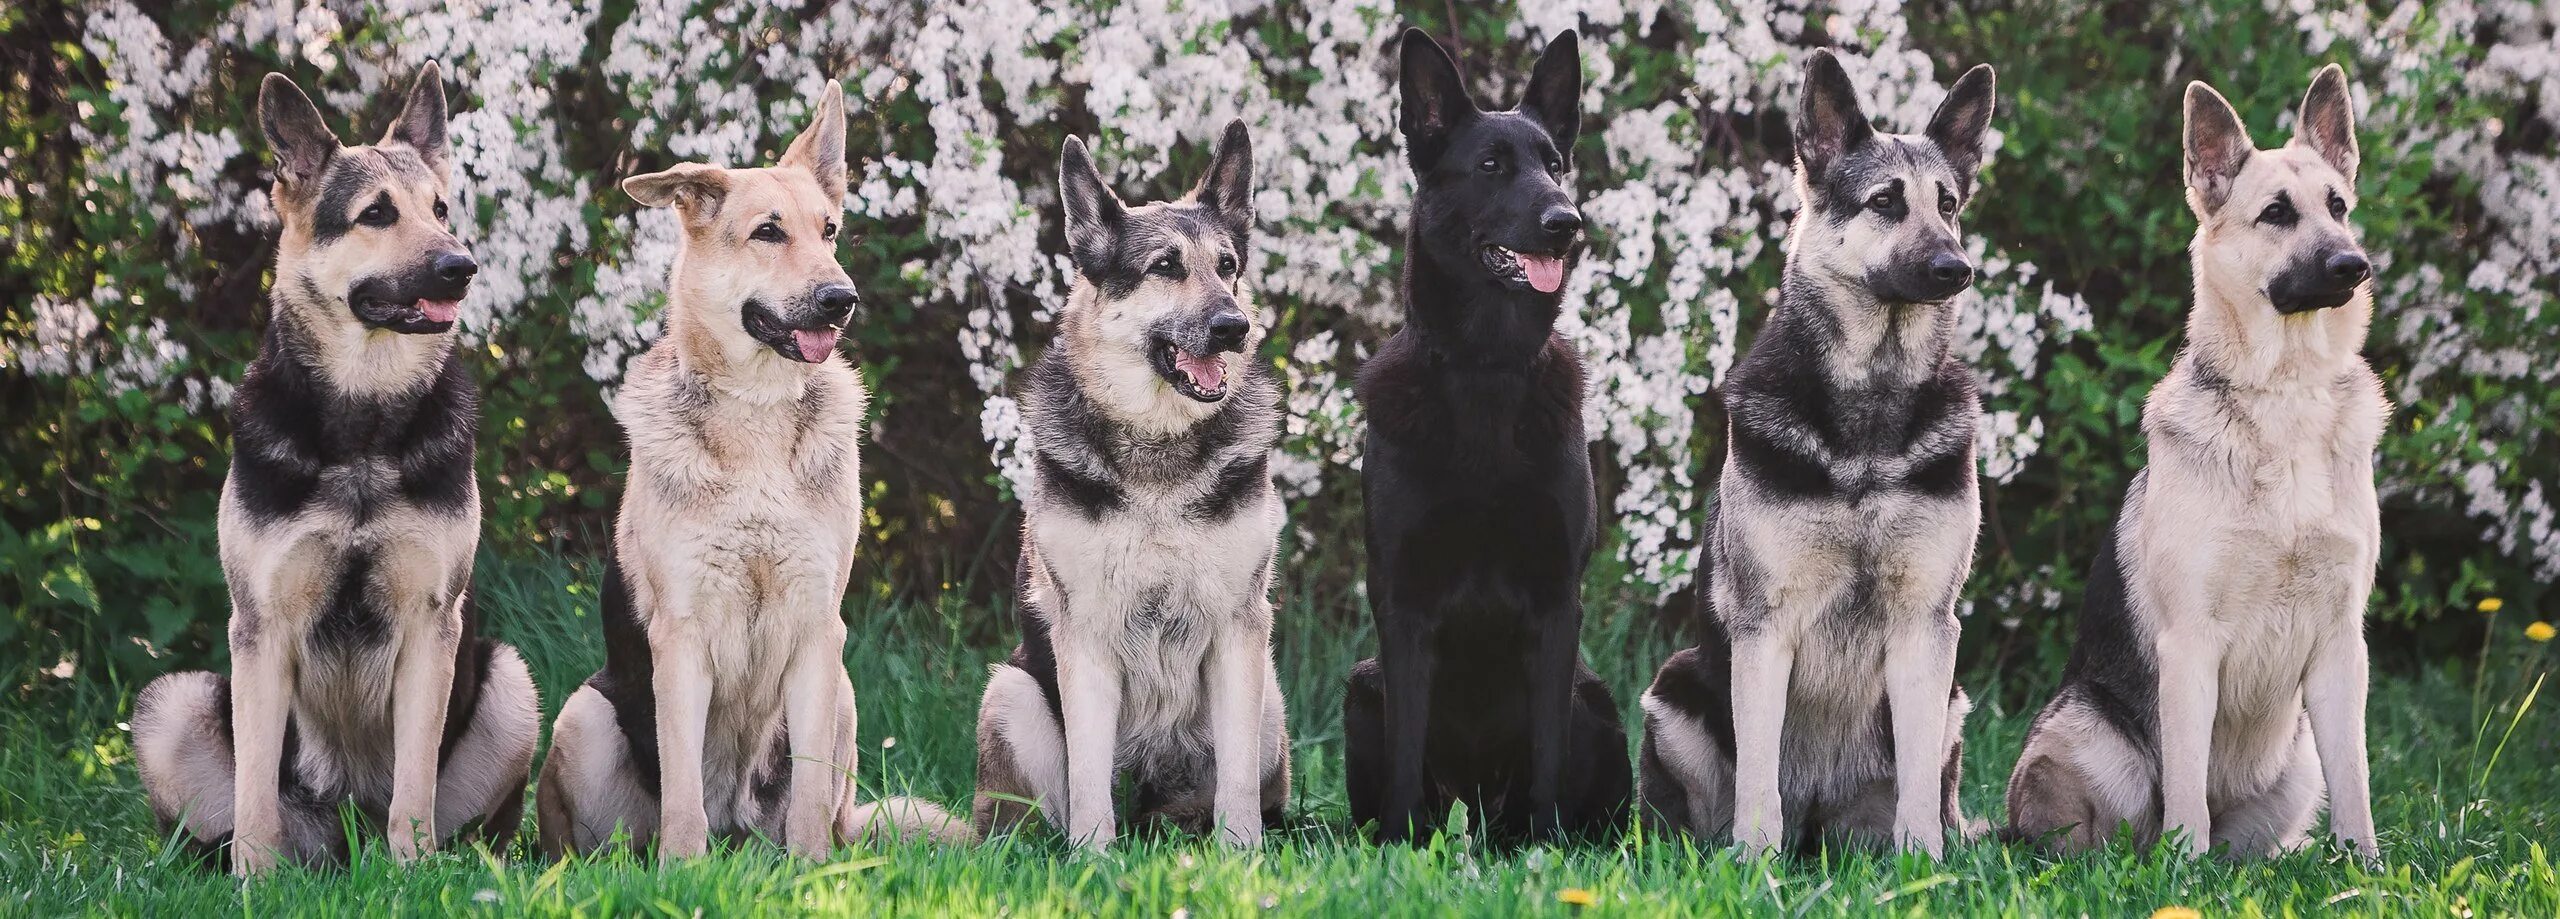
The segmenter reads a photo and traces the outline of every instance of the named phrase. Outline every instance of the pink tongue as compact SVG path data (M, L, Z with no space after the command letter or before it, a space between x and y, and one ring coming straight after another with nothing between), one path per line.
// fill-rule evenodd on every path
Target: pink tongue
M1531 286L1542 293L1553 293L1561 289L1564 275L1564 261L1559 257L1515 253L1516 258L1523 269Z
M831 328L819 330L794 330L793 334L801 356L806 362L815 363L824 361L834 350L840 334Z
M1214 393L1223 389L1224 362L1217 356L1201 358L1176 350L1176 365L1189 379L1196 388L1205 393Z
M430 322L449 323L455 321L458 316L460 301L456 300L448 301L421 299L417 304L418 309Z

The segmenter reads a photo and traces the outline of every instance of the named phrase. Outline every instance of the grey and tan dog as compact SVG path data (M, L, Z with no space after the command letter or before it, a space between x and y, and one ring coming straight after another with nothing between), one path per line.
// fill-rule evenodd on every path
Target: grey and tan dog
M1958 80L1921 135L1880 134L1870 127L1841 65L1825 50L1811 57L1794 129L1800 209L1789 236L1781 302L1725 384L1730 450L1707 529L1708 599L1700 644L1669 659L1644 697L1641 793L1649 819L1708 838L1731 837L1751 850L1815 847L1828 838L1942 854L1947 829L1964 829L1955 789L1967 699L1952 683L1958 627L1954 606L1968 573L1980 518L1973 446L1979 407L1972 373L1951 352L1957 312L1950 303L1974 278L1960 240L1959 216L1975 190L1994 102L1992 68L1978 65Z
M795 854L815 858L885 822L904 832L952 835L958 826L928 806L898 800L886 808L854 804L856 701L842 658L848 631L841 612L861 521L858 449L866 395L857 371L835 352L858 298L836 256L847 178L842 90L830 81L811 124L772 168L732 168L690 163L624 181L624 190L645 206L677 208L685 233L671 274L667 334L633 365L616 409L629 437L631 463L603 594L607 665L569 698L556 721L537 796L543 847L552 855L593 850L622 833L668 860L701 855L713 836L778 838Z
M1228 125L1206 174L1183 200L1128 207L1105 185L1079 140L1069 137L1062 152L1061 195L1076 279L1056 340L1027 375L1023 407L1035 453L1018 581L1023 641L1009 661L993 668L981 705L975 822L982 835L1003 832L1025 821L1033 807L1077 844L1100 849L1119 833L1114 787L1124 775L1134 780L1134 815L1251 846L1279 815L1289 787L1288 743L1270 645L1270 588L1283 507L1268 474L1281 423L1278 380L1254 350L1265 335L1241 275L1252 228L1250 151L1244 125Z
M349 854L341 807L351 803L365 827L386 832L391 854L404 862L474 828L503 845L519 824L525 778L539 730L535 688L515 649L479 637L470 586L480 519L473 456L478 417L476 387L451 331L477 265L450 231L446 103L436 65L424 66L391 128L375 145L343 147L305 94L280 73L267 76L258 102L262 130L278 159L273 200L281 225L268 335L231 400L234 454L219 504L219 550L231 597L231 675L178 672L151 682L137 698L131 723L140 774L154 814L239 874L256 874L283 860L304 864L343 863Z
M2144 842L2175 832L2189 853L2225 846L2231 856L2267 856L2302 847L2326 789L2334 837L2370 861L2379 855L2369 796L2365 726L2368 656L2361 625L2379 554L2380 530L2372 460L2390 408L2360 351L2371 317L2370 265L2351 222L2358 156L2347 80L2335 64L2319 71L2301 105L2290 144L2257 150L2229 102L2200 81L2185 96L2185 191L2199 224L2192 247L2195 292L2186 345L2146 402L2147 467L2133 479L2109 541L2091 570L2077 644L2058 693L2036 718L2008 790L2010 834L2080 851L2102 845L2126 825Z

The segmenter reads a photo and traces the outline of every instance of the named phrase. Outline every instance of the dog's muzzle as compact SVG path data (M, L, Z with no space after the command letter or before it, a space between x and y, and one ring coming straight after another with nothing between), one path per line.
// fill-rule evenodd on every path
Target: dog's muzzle
M1238 309L1228 308L1211 315L1205 322L1175 330L1160 331L1151 338L1149 360L1157 374L1178 392L1196 401L1213 403L1222 400L1227 393L1225 353L1244 351L1251 326L1249 321Z
M449 251L432 255L426 263L393 277L374 276L357 282L348 292L349 309L365 326L406 334L431 334L449 331L458 319L460 305L479 266L468 253Z
M2351 301L2372 274L2370 262L2360 251L2342 250L2296 261L2270 282L2267 291L2270 302L2280 314L2290 315L2340 307Z
M787 358L795 361L814 364L823 362L835 352L842 331L859 302L859 294L849 285L832 284L821 286L812 291L806 306L787 318L760 300L750 299L741 308L741 323L748 335Z

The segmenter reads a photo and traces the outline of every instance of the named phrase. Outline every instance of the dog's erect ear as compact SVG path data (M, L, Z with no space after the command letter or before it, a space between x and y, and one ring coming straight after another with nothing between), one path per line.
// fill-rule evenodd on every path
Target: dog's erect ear
M811 173L831 199L840 202L847 192L846 135L843 95L839 81L830 80L822 94L813 120L792 143L781 160L781 165L801 167Z
M1455 128L1479 112L1467 91L1456 63L1437 42L1418 28L1410 28L1404 33L1400 55L1400 128L1407 141L1408 156L1417 175L1426 172L1436 162L1449 135Z
M1944 154L1960 176L1970 177L1982 165L1990 122L1996 103L1996 75L1990 64L1979 64L1969 70L1957 81L1928 124L1925 134Z
M2352 184L2356 176L2359 157L2351 100L2345 74L2339 65L2332 63L2318 71L2298 111L2294 140L2315 152Z
M1088 274L1098 274L1107 266L1125 222L1125 206L1098 173L1081 139L1071 135L1064 141L1061 154L1059 187L1070 254L1081 269Z
M262 131L276 155L279 177L288 185L305 184L318 178L340 147L338 138L327 126L309 97L290 79L279 73L270 73L263 80L259 100L259 115Z
M1852 83L1839 61L1829 49L1815 49L1807 61L1800 102L1794 121L1794 144L1799 163L1809 180L1819 181L1841 156L1870 142L1875 133L1858 103Z
M1252 200L1252 155L1248 133L1244 121L1237 119L1229 123L1223 131L1209 168L1189 197L1213 212L1241 252L1248 244L1254 220Z
M1577 33L1569 28L1551 41L1538 61L1518 110L1536 119L1568 160L1579 130L1581 81Z
M449 152L447 137L447 104L438 64L429 60L420 70L408 94L402 111L381 140L382 144L400 143L415 150L428 167L440 173L446 172Z
M2201 81L2190 82L2184 99L2184 146L2185 180L2193 206L2202 214L2217 212L2227 201L2235 181L2255 148L2236 111L2222 95Z
M729 187L726 170L705 163L682 163L664 171L627 178L621 184L622 189L640 203L649 207L676 206L689 221L700 222L716 215Z

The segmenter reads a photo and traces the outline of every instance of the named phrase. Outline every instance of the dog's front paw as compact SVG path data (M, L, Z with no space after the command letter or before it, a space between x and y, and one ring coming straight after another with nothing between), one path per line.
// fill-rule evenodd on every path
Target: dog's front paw
M1069 834L1076 847L1084 851L1098 854L1106 851L1116 838L1116 828L1111 820L1104 820L1076 829L1072 829Z
M697 858L707 853L707 827L700 825L668 826L660 832L657 849L660 862L665 863Z
M387 842L389 852L396 863L406 865L435 850L435 845L431 818L407 818L393 817L387 821Z
M1231 822L1222 824L1220 830L1221 839L1228 845L1240 848L1256 848L1261 844L1263 832L1258 822L1248 823Z
M230 851L231 870L234 875L241 878L252 878L271 872L277 863L277 855L273 846L249 844L235 840Z

